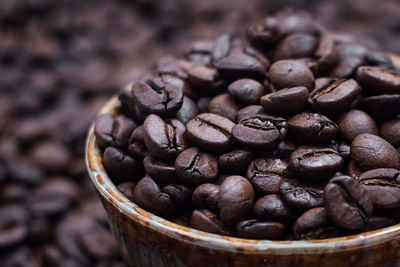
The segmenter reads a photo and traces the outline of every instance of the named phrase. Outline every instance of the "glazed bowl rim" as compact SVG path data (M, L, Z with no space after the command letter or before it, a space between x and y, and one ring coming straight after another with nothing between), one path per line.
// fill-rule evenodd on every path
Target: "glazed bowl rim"
M373 231L348 236L317 240L297 240L289 241L257 240L226 236L209 233L176 224L144 210L124 196L111 181L106 173L102 164L100 150L96 144L94 133L94 124L92 124L88 133L85 149L85 163L91 180L94 185L99 197L111 204L113 208L126 215L131 219L157 232L185 242L191 242L195 241L197 245L205 247L228 251L239 251L249 253L264 253L279 254L306 253L325 253L329 251L333 252L356 249L361 246L364 247L372 246L383 243L394 238L400 239L400 223L392 226L383 228ZM119 104L117 96L113 96L101 109L98 115L105 113L114 113L115 109Z

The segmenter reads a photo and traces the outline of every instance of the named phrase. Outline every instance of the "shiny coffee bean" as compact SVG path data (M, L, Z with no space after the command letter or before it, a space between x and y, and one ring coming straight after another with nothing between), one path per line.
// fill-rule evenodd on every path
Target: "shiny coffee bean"
M126 183L119 184L117 187L119 191L129 199L129 200L134 201L133 195L134 189L135 188L137 183L135 182L124 182Z
M186 185L178 184L170 184L166 186L162 189L162 193L167 193L172 199L176 206L179 210L185 212L189 212L193 210L193 205L191 200L192 198L193 189L192 189Z
M228 88L228 92L232 95L240 102L246 105L258 104L261 96L263 95L265 90L262 84L261 84L257 81L250 79L240 79L230 84Z
M218 208L219 206L221 220L228 225L231 225L243 219L252 210L254 199L254 191L252 186L248 180L243 177L239 176L228 176L221 185L220 190L218 202Z
M351 145L351 158L356 162L358 166L364 170L369 170L379 168L389 168L400 169L400 155L392 145L385 140L378 136L369 134L361 134L356 137L353 141Z
M337 53L334 40L328 35L322 35L319 39L319 43L317 48L314 54L315 59L316 57L317 65L317 73L321 73L324 74L329 72L337 62Z
M299 112L301 112L305 107L309 96L309 92L307 88L303 87L293 87L279 90L279 91L268 94L261 97L261 104L264 109L265 113L278 116L285 116Z
M176 118L183 124L185 125L192 119L197 116L199 112L196 104L192 99L186 96L184 96L182 105L181 107L176 114Z
M219 90L224 84L224 80L222 80L219 74L215 68L210 67L202 65L195 65L188 70L188 80L195 90L202 94L206 93L215 92L215 90Z
M380 130L384 139L390 143L395 147L400 147L400 118L398 118L386 122L381 126Z
M243 119L250 116L255 115L261 114L265 114L265 112L262 106L258 105L249 105L251 106L247 106L239 110L236 115L236 120L234 121L238 122Z
M257 218L266 219L271 219L271 220L284 223L291 219L292 215L291 211L283 201L279 194L272 194L271 195L267 195L263 197L256 201L253 209L253 213Z
M391 210L400 207L400 171L395 169L387 168L378 168L365 172L359 177L359 181L362 186L368 193L371 196L374 207L384 210Z
M256 47L262 51L266 52L270 52L270 51L280 39L281 38L281 34L277 26L277 22L276 22L275 18L270 17L265 19L262 23L252 25L248 28L247 32L247 36L251 44Z
M208 183L204 183L206 184L199 185L194 191L192 197L193 203L196 209L206 209L216 213L219 213L218 202L220 187L219 185Z
M359 229L363 227L367 224L368 220L372 213L373 209L372 201L370 196L364 188L354 179L348 176L339 176L331 179L325 187L324 199L324 203L328 216L334 223L343 228L351 230Z
M371 95L394 94L400 94L400 75L392 70L384 69L377 67L364 66L357 69L357 80L361 85L366 92Z
M271 65L269 72L269 78L271 83L278 89L297 87L306 87L310 92L314 87L314 76L312 72L303 64L292 60L280 60Z
M157 183L161 185L165 185L176 182L178 180L178 176L175 170L175 167L173 162L165 162L148 155L144 158L143 163L144 168L147 174L153 178Z
M236 233L239 237L251 239L262 239L277 240L282 238L284 234L285 230L285 225L281 223L268 221L262 221L255 219L240 221L235 228Z
M114 120L113 116L109 113L105 113L107 114L103 114L96 118L94 131L95 133L96 138L96 142L100 147L105 148L108 146L113 144L113 130Z
M241 108L234 97L230 94L226 93L225 94L221 94L217 96L212 99L211 100L208 106L208 112L222 116L227 118L232 121L234 121L237 113L240 109Z
M347 141L351 142L357 135L368 133L368 134L379 135L379 130L376 123L372 117L366 113L362 111L358 110L351 110L344 113L339 116L336 121L339 127L339 132Z
M289 142L291 141L283 140L285 141L280 142L276 148L272 151L271 156L275 157L276 158L288 158L292 152L296 150L298 146L293 143Z
M236 149L229 152L223 154L218 157L218 164L224 172L229 173L243 173L246 171L247 167L251 161L254 153L248 150L238 149Z
M152 155L161 158L167 159L171 159L175 158L178 154L187 148L188 146L185 133L185 127L182 123L175 119L165 121L157 115L151 114L145 120L143 125L145 134L144 141L145 145Z
M328 118L322 115L314 113L309 113L305 112L305 113L298 114L288 119L288 137L292 140L299 144L312 144L319 145L326 144L333 140L336 135L338 131L338 126L332 121Z
M357 97L360 92L361 92L361 88L356 81L352 79L348 80L333 79L328 83L324 86L317 88L310 94L309 103L312 110L319 113L328 114L335 114L340 112L347 108Z
M290 157L289 166L298 177L305 181L324 182L328 181L336 172L340 170L344 162L343 158L340 155L336 150L329 148L315 147L305 146L301 146L292 153Z
M283 181L280 185L280 194L286 204L295 210L299 210L303 211L309 209L321 206L323 205L323 198L324 192L322 188L317 188L305 186L297 185L294 183Z
M196 148L190 148L180 153L175 162L175 166L176 172L184 183L195 185L198 185L203 183L212 182L217 177L218 173L218 163L216 158L212 155L208 153L203 152Z
M329 74L330 77L340 78L344 79L354 77L355 74L359 66L360 67L364 62L364 60L360 58L355 57L351 57L339 61L338 63L332 70Z
M374 117L379 118L391 118L399 114L400 114L400 94L394 94L392 95L381 95L364 98L360 103L363 110Z
M313 36L309 34L301 33L297 33L290 35L281 41L278 45L274 53L273 57L275 61L283 59L290 59L310 57L312 56L317 46L317 39Z
M286 120L282 118L265 115L255 115L253 116L242 119L239 123L232 128L232 136L236 141L245 146L255 149L263 149L270 148L278 144L281 140L285 138L287 130Z
M186 132L188 137L193 144L198 146L206 150L214 152L223 152L229 150L232 144L231 139L231 133L232 129L235 124L230 120L221 116L215 114L209 113L204 113L199 115L192 120L187 123L186 128Z
M160 216L167 218L172 217L176 211L176 207L174 203L173 198L168 194L162 191L159 185L149 176L146 176L139 181L134 189L133 198L136 204L148 211Z
M226 229L222 222L218 217L217 215L207 210L203 209L204 210L194 210L191 217L191 226L196 229L207 232L217 234L224 235L228 235L229 233Z

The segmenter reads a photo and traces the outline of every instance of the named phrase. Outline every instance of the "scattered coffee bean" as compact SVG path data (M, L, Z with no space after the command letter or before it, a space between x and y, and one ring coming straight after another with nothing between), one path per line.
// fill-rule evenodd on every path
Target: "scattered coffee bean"
M239 101L247 105L258 104L261 96L264 94L264 89L263 85L256 81L251 79L241 79L236 81L229 85L228 90L229 93L235 97Z
M305 108L309 94L307 88L303 87L294 87L292 88L288 88L280 90L279 91L262 96L261 100L261 104L264 109L264 111L268 114L279 116L285 116L300 112Z
M218 164L221 168L224 171L228 173L242 173L246 171L247 167L251 161L253 157L253 153L248 150L244 150L236 149L224 154L223 154L218 157Z
M293 183L284 181L280 185L280 193L285 203L291 207L296 210L305 210L324 205L323 204L323 198L324 192L322 188L311 187L305 186L298 186Z
M376 123L373 118L366 113L362 111L358 110L351 110L342 114L338 117L337 122L339 129L340 134L348 141L351 142L356 137L361 134L368 134L379 135L379 131Z
M227 118L232 121L234 121L236 117L236 115L240 108L240 105L238 104L233 96L229 94L220 94L212 99L209 104L208 107L208 112L222 116Z
M380 130L382 134L382 137L390 143L395 147L400 147L400 119L395 119L386 122L381 126Z
M357 69L357 81L362 85L363 89L367 92L372 95L393 94L400 94L400 75L391 70L381 68L377 67L364 66Z
M219 210L218 205L218 200L220 188L218 185L213 184L209 183L204 183L206 184L199 185L194 191L192 197L193 202L194 206L198 209L207 209L216 213L218 213Z
M265 112L262 106L258 105L249 105L251 106L247 106L239 110L236 115L236 122L238 122L247 117L249 117L253 115L264 114L265 114Z
M272 84L278 89L297 87L301 86L306 87L310 92L314 87L314 76L312 72L303 64L296 61L290 60L280 60L271 65L269 72L269 78Z

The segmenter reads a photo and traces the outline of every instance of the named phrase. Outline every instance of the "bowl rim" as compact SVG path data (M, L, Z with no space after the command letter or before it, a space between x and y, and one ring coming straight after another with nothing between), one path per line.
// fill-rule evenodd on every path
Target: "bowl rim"
M317 240L297 240L289 241L257 240L226 236L205 232L176 224L144 210L124 196L111 181L104 169L101 160L101 152L95 141L94 130L94 122L89 130L86 142L85 151L85 162L90 178L98 193L99 197L111 204L115 209L144 226L161 234L187 242L191 243L195 241L196 245L212 249L250 253L288 254L301 253L311 253L316 254L351 250L355 250L361 246L364 248L384 243L394 239L400 240L400 223L392 226L383 228L376 230L348 236ZM115 114L115 110L119 103L117 96L113 96L101 109L97 116L104 113L110 113Z

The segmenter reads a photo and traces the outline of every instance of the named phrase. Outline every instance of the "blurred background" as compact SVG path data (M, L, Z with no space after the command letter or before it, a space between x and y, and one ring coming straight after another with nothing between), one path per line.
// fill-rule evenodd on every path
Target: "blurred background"
M166 54L182 54L188 42L201 38L214 38L223 33L231 33L242 38L248 24L259 21L266 16L287 9L307 11L330 30L351 33L376 43L388 51L400 53L400 0L338 0L334 1L302 0L258 0L250 1L228 0L224 1L206 0L197 1L181 0L75 0L0 0L0 266L124 266L115 243L108 229L106 214L87 178L84 162L84 144L86 132L97 111L111 95L115 94L121 86L134 79L153 67L159 57Z

